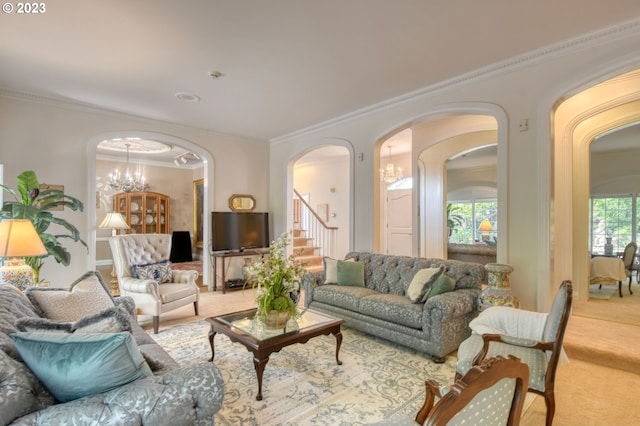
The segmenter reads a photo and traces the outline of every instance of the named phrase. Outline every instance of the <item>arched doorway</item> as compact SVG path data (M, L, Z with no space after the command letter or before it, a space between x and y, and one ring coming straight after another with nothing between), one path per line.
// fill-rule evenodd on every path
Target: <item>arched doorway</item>
M88 142L87 157L88 171L89 193L87 197L86 210L88 221L87 243L89 247L89 269L96 269L98 248L97 243L97 226L99 219L96 214L103 208L97 189L97 146L101 141L115 138L136 137L157 141L174 146L180 146L200 157L203 164L202 176L204 187L204 194L203 201L204 211L211 211L213 196L209 192L209 188L213 188L213 159L207 151L187 140L172 136L153 132L129 131L124 130L95 135ZM202 254L203 268L203 283L207 285L210 291L213 287L209 257L206 252L206 244ZM210 218L205 213L203 224L203 235L210 235ZM191 192L191 187L187 190ZM105 250L104 246L101 250Z
M336 258L343 258L351 248L352 236L352 161L352 149L342 140L323 140L322 143L306 151L292 160L290 173L292 185L288 198L287 230L295 230L301 228L317 247L316 253L322 256L328 256Z
M589 248L590 145L597 136L630 123L640 121L640 70L636 70L595 85L569 97L554 109L552 136L554 164L553 173L553 221L552 235L554 259L552 263L552 282L558 283L563 279L571 279L575 283L574 296L578 301L588 300L589 270L590 259Z

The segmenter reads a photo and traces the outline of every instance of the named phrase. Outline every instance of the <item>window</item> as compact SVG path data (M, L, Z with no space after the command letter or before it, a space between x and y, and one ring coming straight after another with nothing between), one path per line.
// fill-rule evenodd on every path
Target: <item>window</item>
M590 249L591 253L604 254L604 245L609 236L611 239L614 253L622 252L624 248L629 242L638 240L638 233L637 212L640 205L638 194L633 194L629 195L605 197L593 197L590 201L590 220L591 224L590 237Z
M449 242L456 243L473 244L488 239L489 242L495 242L497 238L497 200L479 200L451 202L455 210L451 213L458 215L460 219L454 227L449 238ZM479 231L480 223L486 219L491 225L492 231Z

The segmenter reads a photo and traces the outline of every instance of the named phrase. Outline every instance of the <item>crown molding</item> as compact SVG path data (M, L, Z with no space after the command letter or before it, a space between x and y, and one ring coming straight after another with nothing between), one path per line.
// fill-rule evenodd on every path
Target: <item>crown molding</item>
M337 125L346 123L407 102L447 89L454 88L463 84L495 76L563 56L613 40L617 40L636 35L640 30L640 17L626 22L595 31L567 40L546 46L451 78L400 96L392 98L317 124L271 139L272 144L284 143Z

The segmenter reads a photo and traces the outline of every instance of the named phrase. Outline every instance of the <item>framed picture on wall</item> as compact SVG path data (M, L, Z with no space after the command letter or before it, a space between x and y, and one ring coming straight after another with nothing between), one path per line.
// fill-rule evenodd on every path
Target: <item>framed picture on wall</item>
M193 231L194 239L194 246L198 248L203 248L203 243L204 239L203 228L204 208L203 204L204 196L204 179L198 179L193 182L193 217L194 233Z
M44 183L43 183L39 185L39 189L40 191L49 190L54 190L64 192L64 186L62 185L51 185ZM48 210L53 211L62 211L64 210L64 206L60 205L61 206L52 207Z

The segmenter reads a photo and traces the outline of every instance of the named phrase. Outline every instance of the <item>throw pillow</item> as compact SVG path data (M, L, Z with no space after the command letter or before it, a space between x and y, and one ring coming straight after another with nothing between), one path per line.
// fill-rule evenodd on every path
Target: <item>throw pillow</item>
M337 263L337 285L354 286L359 286L364 287L364 263L357 261L345 261L339 260Z
M338 260L327 257L323 258L324 263L325 279L324 284L338 284L337 267ZM356 260L352 258L345 260L347 262L353 262Z
M46 318L26 317L18 319L15 323L16 328L21 332L66 333L113 333L131 330L131 321L128 312L122 306L115 306L97 314L86 317L74 323L63 323L52 321Z
M442 265L439 267L425 268L416 272L406 292L406 295L412 303L423 303L425 300L434 282L441 276L444 269Z
M108 391L148 376L152 376L152 372L143 357L131 334L127 332L119 333L100 333L64 334L42 333L15 333L11 336L23 360L39 379L58 401L64 402Z
M40 310L42 316L57 322L74 322L90 315L96 314L114 306L114 302L99 273L94 271L85 274L79 279L72 283L69 289L42 287L32 287L27 289L25 293L33 305Z
M161 284L173 281L172 280L172 274L171 263L168 259L161 262L143 265L133 265L131 268L131 274L134 278L141 279L148 279L156 281Z
M433 284L427 296L427 300L432 297L436 295L441 294L455 290L456 280L446 274L442 274Z

